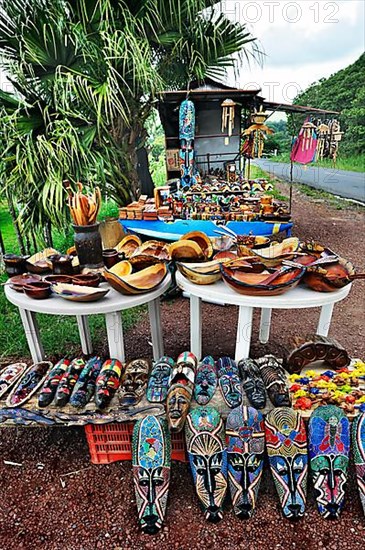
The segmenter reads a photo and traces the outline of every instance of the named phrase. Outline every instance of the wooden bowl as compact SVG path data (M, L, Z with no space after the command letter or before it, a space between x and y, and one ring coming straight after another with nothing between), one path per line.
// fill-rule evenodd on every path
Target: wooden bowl
M51 293L51 284L47 282L41 281L36 282L24 285L23 289L25 294L29 297L35 299L45 299L49 297Z
M221 270L223 279L228 286L240 294L254 296L272 296L282 294L294 287L299 283L305 272L305 268L289 267L282 270L266 270L259 273L250 273L230 267L229 264L221 264L220 268Z
M11 284L12 285L10 285L12 289L17 291L18 292L23 292L23 289L24 285L33 283L41 281L41 277L39 275L35 274L31 274L27 273L28 274L18 275L10 278L9 280Z
M177 267L181 274L194 284L202 285L206 285L213 284L221 278L220 265L219 261L214 261L202 263L188 263L176 262Z
M109 289L96 289L89 286L83 286L79 285L58 283L59 284L52 285L52 292L58 295L62 298L72 301L79 302L93 302L98 300L104 297L109 291Z
M48 275L44 277L43 276L43 281L51 284L64 283L72 283L72 277L67 275Z
M13 254L4 254L3 258L5 266L5 270L9 277L23 274L26 270L26 261L28 258L28 256L21 256Z
M100 282L100 276L97 274L81 274L73 277L71 282L75 285L83 286L87 286L96 288L99 286Z
M124 275L118 275L114 270L105 270L105 277L108 282L114 289L123 294L130 295L141 294L154 291L162 282L165 278L167 276L168 270L165 263L160 262L160 263L153 265L135 273L132 273Z

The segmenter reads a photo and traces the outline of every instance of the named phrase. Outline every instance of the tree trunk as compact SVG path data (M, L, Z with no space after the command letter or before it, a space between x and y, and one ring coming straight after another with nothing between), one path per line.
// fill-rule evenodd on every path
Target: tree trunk
M26 254L26 250L21 232L19 226L15 209L12 199L12 198L7 192L7 200L9 208L9 211L11 216L17 239L21 255L25 255Z

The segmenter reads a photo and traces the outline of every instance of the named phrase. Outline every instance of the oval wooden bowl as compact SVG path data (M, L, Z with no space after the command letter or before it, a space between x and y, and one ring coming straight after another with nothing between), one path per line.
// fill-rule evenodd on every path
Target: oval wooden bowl
M228 286L240 294L252 296L272 296L282 294L293 288L299 283L305 272L305 268L294 267L286 268L285 271L278 270L271 273L267 272L255 273L248 273L237 269L233 269L225 264L221 264L221 270L223 279Z
M155 240L149 240L144 243L134 251L131 257L135 257L139 255L151 256L159 260L170 260L169 245L163 242Z
M213 284L221 278L220 266L220 262L214 260L210 262L194 264L190 263L188 264L180 262L176 263L177 267L181 274L194 284L202 285L206 285Z
M349 284L356 279L365 279L365 274L359 273L357 274L352 263L340 257L338 262L327 265L322 265L310 267L308 268L303 280L306 285L312 289L319 292L333 292Z
M115 247L118 252L124 255L124 258L127 258L131 256L136 249L142 245L142 241L141 240L138 236L134 235L126 235Z
M165 278L168 272L167 268L165 263L159 263L151 266L131 274L125 275L118 275L110 270L105 270L105 277L108 282L114 289L123 294L130 295L141 294L154 291L162 282Z
M213 255L213 246L212 242L208 236L204 232L198 231L191 231L182 236L179 240L181 241L184 240L192 241L198 244L205 256L209 260Z

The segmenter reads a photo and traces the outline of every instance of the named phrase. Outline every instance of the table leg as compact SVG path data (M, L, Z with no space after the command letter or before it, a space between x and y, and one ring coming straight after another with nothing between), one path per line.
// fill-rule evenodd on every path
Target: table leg
M110 358L118 359L119 361L124 362L125 360L123 333L121 312L114 312L105 314L106 325L109 350Z
M19 310L25 333L27 341L31 354L33 362L36 363L44 360L45 357L43 347L40 338L38 325L36 319L35 313L21 308Z
M190 340L191 352L194 353L199 362L201 360L202 350L202 317L201 300L199 297L191 295L190 298Z
M249 357L252 328L253 307L239 306L238 322L236 343L235 356L236 361Z
M83 353L87 356L93 352L93 348L91 340L89 325L87 316L76 316L78 326L79 330L81 344Z
M329 304L322 306L318 325L317 330L317 334L322 336L327 337L329 330L331 322L333 310L334 308L334 304Z
M153 357L156 362L159 359L164 355L163 342L161 322L160 302L160 298L156 298L156 299L148 303L149 315L151 331L152 342L153 352Z
M259 335L259 339L260 343L265 344L268 342L270 334L271 319L272 309L270 308L262 308L261 311L260 330Z

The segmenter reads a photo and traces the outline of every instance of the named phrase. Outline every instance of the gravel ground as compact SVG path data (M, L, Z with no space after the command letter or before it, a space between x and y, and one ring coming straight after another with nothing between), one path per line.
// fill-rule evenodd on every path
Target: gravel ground
M137 523L130 462L99 466L91 465L83 429L58 429L13 428L0 430L0 550L37 549L57 550L126 549L151 549L158 545L159 550L175 549L216 548L223 544L227 550L243 546L248 550L282 548L342 550L364 548L365 525L354 477L350 476L347 494L347 504L339 521L324 521L316 511L313 491L310 486L306 516L296 524L282 518L273 484L266 465L255 516L247 522L237 520L227 502L224 520L218 525L207 524L204 520L194 493L188 465L173 462L170 497L165 526L161 532L153 537L141 534ZM294 234L304 239L313 238L325 243L359 267L365 267L364 212L349 208L338 210L294 191L293 216L295 223ZM335 306L330 334L346 347L351 355L365 358L364 321L365 281L356 281L348 299ZM271 340L265 347L258 343L258 318L256 314L252 341L252 356L256 357L269 352L281 356L288 345L289 337L306 334L315 330L319 312L315 310L301 310L299 317L297 312L279 311L273 313ZM234 353L237 308L203 304L203 352L216 356ZM163 305L162 317L165 334L165 352L173 356L189 348L189 308L187 300L180 299ZM142 317L140 323L126 335L126 351L130 358L150 354L147 317ZM3 459L23 464L19 466L4 465ZM75 471L79 472L63 477L63 488L60 476ZM281 184L281 191L287 191L287 185Z

